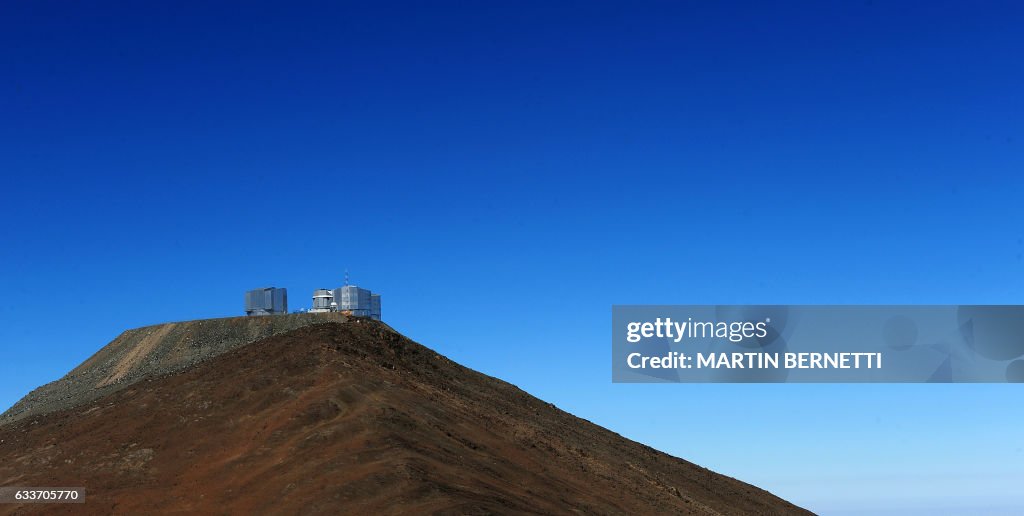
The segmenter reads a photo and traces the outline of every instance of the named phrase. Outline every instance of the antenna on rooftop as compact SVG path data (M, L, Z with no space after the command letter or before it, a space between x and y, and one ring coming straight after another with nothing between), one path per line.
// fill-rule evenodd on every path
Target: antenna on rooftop
M344 284L345 286L349 286L349 273L347 269L345 269L345 277Z

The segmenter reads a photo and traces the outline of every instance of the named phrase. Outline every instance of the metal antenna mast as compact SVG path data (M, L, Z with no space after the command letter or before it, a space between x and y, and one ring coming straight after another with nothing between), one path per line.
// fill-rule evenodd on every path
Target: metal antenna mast
M345 269L345 283L344 281L345 286L349 286L349 273L347 269Z

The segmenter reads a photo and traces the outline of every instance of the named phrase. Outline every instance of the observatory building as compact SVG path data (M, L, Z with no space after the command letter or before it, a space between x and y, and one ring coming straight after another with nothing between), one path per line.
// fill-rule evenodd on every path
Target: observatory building
M331 289L315 289L313 296L313 302L312 307L308 312L315 313L329 312L332 311L333 293Z
M352 315L372 318L370 319L381 320L381 298L379 294L375 294L367 289L363 289L353 285L347 285L333 290L334 301L337 305L337 311L348 313Z
M245 295L245 310L246 314L251 316L258 315L267 315L287 313L287 292L285 288L267 287L248 291Z
M338 312L361 317L367 317L377 320L381 320L381 295L372 293L370 290L351 285L346 285L335 289L316 289L313 294L311 313Z

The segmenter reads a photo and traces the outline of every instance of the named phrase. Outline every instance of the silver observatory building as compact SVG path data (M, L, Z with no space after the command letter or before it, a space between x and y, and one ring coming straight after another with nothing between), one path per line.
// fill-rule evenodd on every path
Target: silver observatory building
M375 320L381 320L381 296L370 291L353 285L346 285L335 289L315 289L313 296L313 308L309 311L314 313L329 312L341 312L351 316L368 317Z
M245 295L245 309L246 315L253 316L287 313L287 291L283 288L267 287L248 291Z
M351 315L366 317L377 320L381 320L381 298L379 294L374 294L370 290L351 285L347 285L333 290L334 300L337 305L337 310L343 312L351 313Z

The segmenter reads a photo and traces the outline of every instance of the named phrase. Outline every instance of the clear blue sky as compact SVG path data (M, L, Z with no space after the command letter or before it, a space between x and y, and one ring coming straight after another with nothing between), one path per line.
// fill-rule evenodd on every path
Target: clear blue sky
M758 485L811 509L833 514L998 511L1024 508L1024 416L1019 385L621 385L610 383L610 306L634 303L1020 303L1022 298L1024 123L1023 11L1016 2L787 2L771 5L718 2L494 2L265 5L146 2L130 5L35 1L3 3L0 22L0 406L7 407L37 385L56 379L126 328L166 321L241 315L243 290L272 284L289 288L292 307L307 306L313 288L338 286L347 267L355 283L383 293L384 320L419 342L633 439Z

